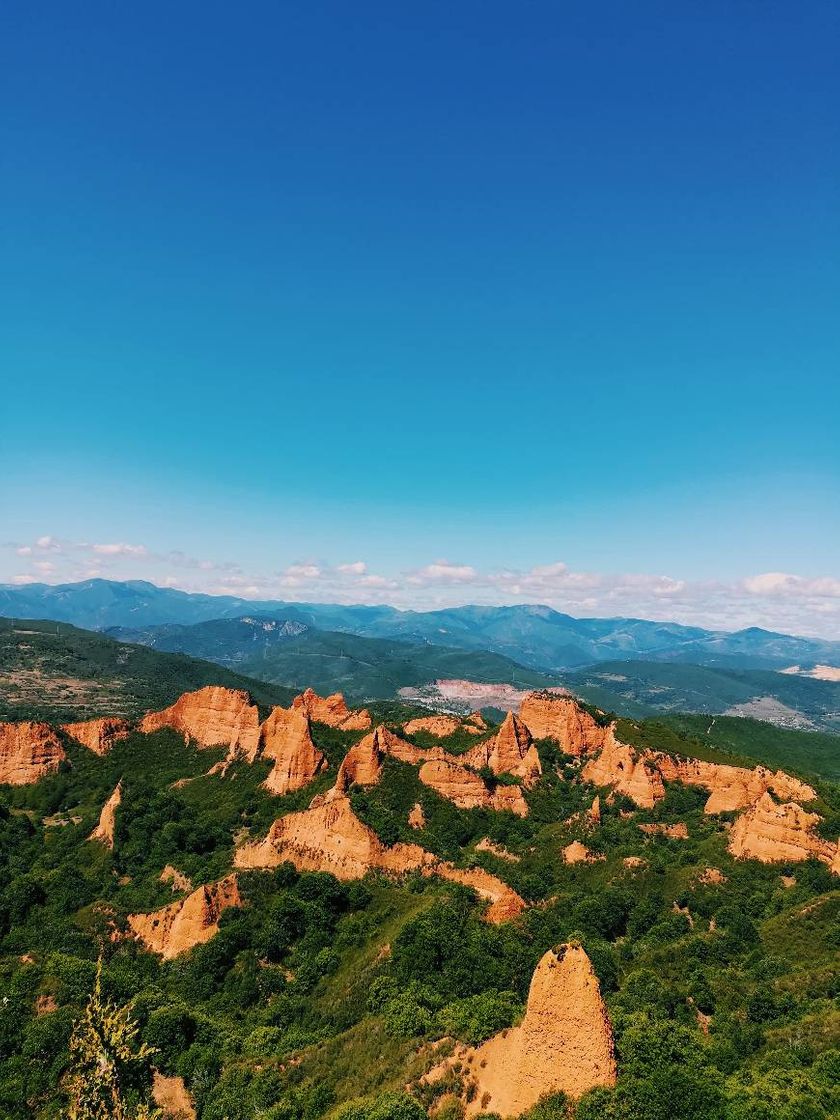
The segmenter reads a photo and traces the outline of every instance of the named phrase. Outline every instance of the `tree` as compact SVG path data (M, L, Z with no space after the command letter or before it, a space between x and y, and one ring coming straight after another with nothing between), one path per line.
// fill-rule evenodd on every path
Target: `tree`
M102 960L100 956L97 966L94 987L83 1015L76 1023L69 1044L73 1065L68 1087L70 1102L68 1110L69 1120L149 1120L161 1116L160 1110L151 1108L143 1099L142 1085L148 1074L148 1062L155 1050L151 1047L137 1042L138 1028L131 1018L129 1006L120 1007L102 998L101 987Z

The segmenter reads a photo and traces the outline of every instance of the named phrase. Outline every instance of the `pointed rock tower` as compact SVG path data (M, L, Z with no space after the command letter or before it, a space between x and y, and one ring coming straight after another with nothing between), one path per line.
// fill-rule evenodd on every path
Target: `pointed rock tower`
M465 1071L466 1118L485 1112L498 1113L502 1118L515 1117L531 1108L542 1095L563 1091L574 1100L595 1086L611 1086L617 1080L611 1027L590 960L581 946L572 942L542 956L532 978L525 1017L519 1026L499 1033L482 1045L456 1054L428 1075L431 1081L443 1076L457 1060Z

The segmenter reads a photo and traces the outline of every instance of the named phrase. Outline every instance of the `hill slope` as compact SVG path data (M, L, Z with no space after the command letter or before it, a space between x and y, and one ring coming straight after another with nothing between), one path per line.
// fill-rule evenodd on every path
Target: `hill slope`
M621 713L626 702L656 710L741 715L800 729L840 731L840 683L766 670L736 670L670 662L666 663L633 660L601 663L580 671L563 674L563 683L573 691L600 697L594 702Z
M136 630L114 628L108 633L122 641L142 643L158 650L179 651L215 660L261 680L303 688L309 686L321 691L342 690L352 701L395 697L401 687L422 685L439 678L462 678L483 683L509 683L528 688L546 687L558 683L555 677L529 669L501 655L483 650L471 651L358 636L346 633L319 631L290 620L275 621L251 616L237 619L219 619L189 626L162 626Z
M288 704L294 691L256 681L207 661L123 644L100 634L50 622L0 619L0 720L38 717L56 721L81 719L102 715L135 717L152 708L163 707L173 702L182 693L211 683L249 690L259 705Z

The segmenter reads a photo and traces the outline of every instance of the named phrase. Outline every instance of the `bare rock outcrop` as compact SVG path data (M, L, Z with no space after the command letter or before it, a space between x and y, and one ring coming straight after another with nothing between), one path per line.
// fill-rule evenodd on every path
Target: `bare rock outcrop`
M481 733L481 728L469 720L462 721L451 715L433 715L413 719L402 725L402 729L405 734L410 735L420 732L425 732L439 738L445 738L462 729L470 734L476 735Z
M661 835L673 839L688 839L688 830L685 822L678 822L671 824L657 822L653 823L641 823L638 825L639 829L648 835Z
M61 725L61 729L97 755L104 756L111 750L115 743L126 738L131 730L128 721L119 718L105 717L81 722L68 723Z
M165 883L171 883L172 892L191 892L193 888L191 880L185 875L171 865L166 865L158 877L159 881Z
M549 692L531 692L524 698L520 707L519 716L528 728L532 736L537 739L547 738L554 739L560 746L564 753L578 757L589 755L601 749L605 741L607 729L601 725L571 697L559 695Z
M114 845L116 811L121 803L121 782L119 782L103 806L97 825L88 838L92 841L99 841L112 850Z
M66 754L57 734L51 726L42 722L0 722L0 783L18 786L32 784L44 777L57 771Z
M508 774L521 778L529 788L540 778L542 768L538 753L528 728L517 716L509 711L496 736L473 747L463 758L466 763L479 769L486 766L495 774Z
M382 771L383 759L392 741L397 739L381 724L362 739L349 750L342 761L335 786L336 790L344 792L353 784L372 786L378 784Z
M682 758L646 751L646 756L665 780L703 787L709 790L709 797L704 808L705 813L714 814L727 811L739 811L756 803L764 793L771 791L783 800L808 801L815 799L816 793L809 785L781 771L775 773L761 766L751 769L687 758Z
M399 872L413 870L435 859L417 845L397 844L389 848L355 814L346 795L338 794L330 799L301 812L291 813L276 820L263 840L247 843L235 851L235 865L241 868L275 867L287 860L303 871L328 871L344 881L362 878L369 870L378 869Z
M593 853L581 842L575 839L562 850L563 859L566 864L591 863L606 859L604 855Z
M520 861L520 857L511 852L502 845L496 843L488 837L483 837L475 846L476 852L486 852L506 861L515 863Z
M128 915L128 924L134 936L153 952L160 954L165 959L171 959L199 944L209 941L218 931L218 920L225 909L242 905L235 873L215 883L199 887L184 899L176 901L161 909L151 913Z
M491 808L499 811L508 810L521 817L527 816L528 806L519 786L498 785L492 792L479 774L451 758L438 758L426 761L421 767L419 773L420 780L459 808Z
M411 828L415 830L419 830L424 828L426 824L425 814L421 805L418 801L412 807L408 815L408 823Z
M598 786L608 786L630 798L640 807L651 808L666 795L662 775L644 752L639 752L632 747L617 740L613 730L608 728L604 745L598 754L588 760L582 771L583 778Z
M285 709L281 707L275 707L260 728L259 741L259 757L273 762L273 767L264 784L265 788L278 796L306 787L326 766L326 761L322 753L313 742L310 732L309 720L304 711L298 708Z
M515 1117L531 1108L541 1096L562 1091L575 1100L591 1088L616 1084L616 1068L611 1027L597 979L584 949L574 942L544 954L532 977L525 1017L520 1026L501 1032L477 1048L462 1048L428 1075L430 1081L440 1079L458 1062L465 1071L464 1103L467 1119L485 1111L497 1113L503 1118Z
M174 729L201 747L226 746L231 751L240 751L250 758L254 757L258 748L260 736L259 712L246 692L218 686L208 686L196 691L183 694L173 705L161 711L148 713L140 723L140 731L148 733L167 727Z
M389 847L355 815L348 797L338 793L304 811L290 814L275 821L264 840L244 844L235 853L235 865L240 868L270 868L287 861L301 871L326 871L345 881L359 879L373 869L395 874L419 870L425 875L434 875L469 886L491 903L485 915L487 922L507 921L525 908L524 900L502 881L479 868L461 870L441 860L418 845L399 843Z
M195 1120L196 1113L192 1098L186 1088L183 1078L179 1076L165 1076L155 1069L153 1074L152 1093L153 1101L162 1112L162 1120Z
M433 874L450 881L456 882L471 888L482 898L491 903L484 915L484 920L492 924L499 924L513 919L525 909L525 902L515 891L501 880L480 868L459 869L446 862L439 862L424 871L424 874Z
M341 692L322 698L309 687L293 699L292 707L302 709L311 721L318 722L344 730L368 730L371 726L370 714L365 709L353 711L349 709Z
M781 862L799 862L815 857L825 863L836 873L840 874L840 861L837 844L824 840L815 833L814 829L821 819L817 813L810 813L794 802L778 804L765 792L756 803L740 815L733 825L729 835L728 849L735 858L752 858L764 863Z

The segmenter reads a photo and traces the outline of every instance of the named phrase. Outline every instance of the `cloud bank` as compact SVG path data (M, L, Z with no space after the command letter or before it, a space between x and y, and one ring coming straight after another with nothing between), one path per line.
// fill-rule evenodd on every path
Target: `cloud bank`
M219 562L198 558L179 550L157 552L141 543L114 541L73 541L45 535L26 543L10 542L5 545L7 582L19 586L37 582L54 584L95 578L146 579L161 586L247 598L370 604L387 603L401 608L426 610L470 603L492 605L537 602L577 616L632 616L730 630L753 625L791 633L840 639L840 579L830 576L811 577L785 572L756 573L735 581L692 581L665 574L576 571L559 561L521 569L485 569L472 564L440 558L413 569L390 573L375 570L367 560L349 558L333 564L307 557L273 571L253 572L235 562Z

